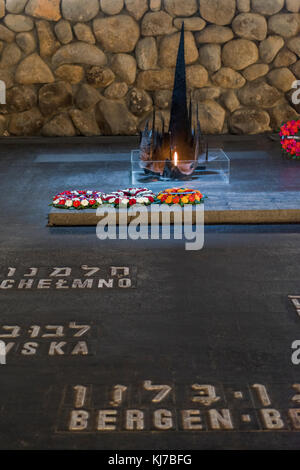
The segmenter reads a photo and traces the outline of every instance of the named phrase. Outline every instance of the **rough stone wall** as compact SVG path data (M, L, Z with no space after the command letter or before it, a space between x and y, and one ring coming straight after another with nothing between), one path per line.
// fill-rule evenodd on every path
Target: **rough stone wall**
M188 86L194 101L199 103L199 115L203 131L210 134L227 132L253 134L277 129L282 122L298 116L297 109L291 102L291 85L300 75L300 0L32 0L0 0L0 79L5 82L7 89L7 103L0 106L0 135L14 136L33 135L56 136L130 135L137 134L151 114L154 105L167 124L181 23L185 20L187 74Z

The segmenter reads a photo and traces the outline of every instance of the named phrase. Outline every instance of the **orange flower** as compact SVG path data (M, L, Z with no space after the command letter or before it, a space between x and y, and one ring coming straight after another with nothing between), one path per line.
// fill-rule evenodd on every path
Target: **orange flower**
M190 203L194 205L195 201L200 202L203 197L202 193L198 190L196 190L189 188L169 188L160 192L157 197L162 203L164 202L168 204L177 204L181 202L184 204L188 204Z

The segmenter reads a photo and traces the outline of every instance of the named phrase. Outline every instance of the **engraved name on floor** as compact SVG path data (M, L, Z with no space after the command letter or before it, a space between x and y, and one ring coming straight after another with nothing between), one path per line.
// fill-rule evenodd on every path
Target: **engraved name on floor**
M146 380L139 385L119 384L108 386L98 384L67 386L63 389L56 432L74 433L129 432L155 431L159 432L174 431L193 431L197 432L224 431L300 431L300 384L272 384L267 385L256 383L239 386L238 384L209 384L193 383L189 385L177 384L156 384L150 380Z
M79 267L60 266L48 267L27 267L23 268L17 267L7 267L0 276L0 291L13 289L26 291L31 290L72 290L79 289L83 290L98 289L110 289L115 288L117 289L136 288L136 268L132 266L93 266L83 265Z
M24 326L13 324L5 325L7 324L0 325L0 340L5 342L6 360L6 364L10 365L10 359L16 357L32 358L37 357L62 357L66 356L70 357L87 356L96 354L97 342L96 338L99 334L95 325L89 324L85 322L80 323L73 321L63 324L35 324Z
M288 297L294 308L299 317L300 317L300 295L289 295Z

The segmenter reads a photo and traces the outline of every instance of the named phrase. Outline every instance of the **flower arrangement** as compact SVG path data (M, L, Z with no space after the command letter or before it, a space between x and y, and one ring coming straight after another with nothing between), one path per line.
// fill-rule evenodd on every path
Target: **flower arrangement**
M96 191L64 191L64 192L57 194L53 199L52 205L57 208L64 209L76 209L78 210L90 208L96 209L103 204L102 196L103 198L103 193Z
M281 138L281 142L282 148L286 155L290 156L293 159L300 159L300 120L292 120L281 126L279 134Z
M171 188L160 192L157 196L157 202L163 204L179 204L183 206L187 204L199 204L204 202L205 197L200 191L186 188Z
M89 209L96 209L104 204L108 204L118 208L123 207L128 207L137 204L149 205L155 201L155 194L151 191L145 188L130 188L123 190L114 192L107 194L97 191L87 191L83 190L79 191L65 191L54 196L53 201L50 205L60 209L78 210Z
M152 204L155 200L155 194L151 191L146 188L127 188L127 189L120 191L113 192L109 194L107 194L102 198L104 203L112 204L116 207L125 207L132 206L137 204L148 205Z

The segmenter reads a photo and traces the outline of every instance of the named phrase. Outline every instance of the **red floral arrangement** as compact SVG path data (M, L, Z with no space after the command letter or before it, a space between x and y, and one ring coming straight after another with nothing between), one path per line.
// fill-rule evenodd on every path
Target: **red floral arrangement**
M289 156L293 159L300 159L300 120L292 120L281 126L279 134L281 138L281 143L283 151L284 149L285 154Z
M99 207L103 203L102 199L103 195L101 192L95 191L89 191L80 190L76 191L65 191L54 196L52 204L55 207L63 209L82 209L91 208L95 209Z

